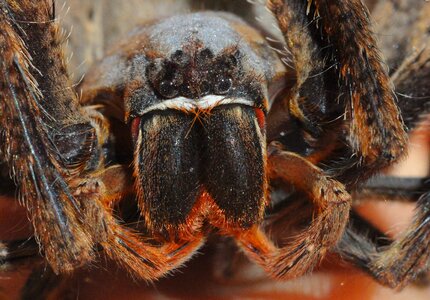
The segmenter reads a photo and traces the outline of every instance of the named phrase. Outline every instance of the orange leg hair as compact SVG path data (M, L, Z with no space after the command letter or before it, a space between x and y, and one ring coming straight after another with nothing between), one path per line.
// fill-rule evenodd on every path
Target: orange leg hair
M309 228L297 236L287 245L283 247L276 247L257 225L247 230L238 230L231 233L236 239L239 245L250 258L262 266L268 273L277 278L286 279L296 277L311 271L316 264L322 259L326 252L335 246L343 233L348 220L351 206L351 198L342 184L328 177L323 171L295 153L283 151L271 144L269 148L268 166L270 179L277 179L291 184L306 193L315 206L315 216Z
M104 223L103 231L92 233L99 238L98 242L110 258L125 266L127 270L131 270L132 274L149 281L162 277L183 264L203 244L205 235L201 228L199 220L189 225L194 225L193 230L183 227L173 238L167 239L154 237L146 238L133 230L120 223L118 219L114 217L112 208L124 195L134 193L133 182L128 169L121 165L116 165L90 175L84 179L79 179L71 183L71 186L76 186L74 196L84 204L85 219L97 219Z

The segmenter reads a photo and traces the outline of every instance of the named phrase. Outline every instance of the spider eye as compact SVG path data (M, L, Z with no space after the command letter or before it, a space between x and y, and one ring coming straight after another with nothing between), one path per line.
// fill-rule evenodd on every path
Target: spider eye
M206 81L201 82L200 87L200 93L201 95L205 95L209 93L210 91L210 86L209 82L205 80Z
M229 77L220 77L217 82L215 86L215 90L216 94L222 95L228 93L230 90L232 86L232 79Z
M176 50L171 56L171 60L175 63L181 66L187 66L185 65L189 62L190 58L185 52L181 50Z
M177 88L172 81L169 81L165 80L167 81L162 81L159 86L159 92L163 97L168 98L172 98L178 95L178 90Z
M205 47L198 55L198 60L201 62L207 62L213 58L214 56L214 55L210 49L206 48Z
M238 66L238 60L236 56L234 55L230 55L228 56L227 56L224 62L223 62L226 68L231 69L232 69Z

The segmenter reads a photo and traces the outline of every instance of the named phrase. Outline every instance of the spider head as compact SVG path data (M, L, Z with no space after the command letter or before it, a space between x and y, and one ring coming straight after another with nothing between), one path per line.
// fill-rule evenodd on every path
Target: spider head
M267 83L271 65L263 59L250 43L241 36L234 27L244 25L242 21L225 19L213 14L193 14L183 21L176 17L154 25L145 31L145 55L135 55L132 69L136 74L131 76L138 84L129 84L125 98L126 114L130 120L134 146L134 169L140 202L148 227L155 229L163 229L186 223L193 209L198 206L203 210L211 205L224 214L223 219L243 227L250 226L261 220L264 208L266 188L265 153L265 118L268 107Z

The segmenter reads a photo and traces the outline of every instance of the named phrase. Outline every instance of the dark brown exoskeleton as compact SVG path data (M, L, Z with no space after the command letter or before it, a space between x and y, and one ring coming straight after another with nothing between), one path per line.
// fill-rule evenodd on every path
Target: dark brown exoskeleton
M220 13L198 13L173 17L138 27L112 49L98 66L88 73L82 86L83 96L79 102L70 86L53 11L49 1L0 0L0 74L2 157L9 165L20 187L35 229L35 234L47 260L56 273L69 272L93 259L99 248L131 272L146 280L159 278L182 264L202 245L210 232L215 228L219 234L232 237L249 258L259 264L273 277L286 279L309 272L341 238L349 218L351 198L347 190L398 159L404 150L406 135L388 76L381 62L370 27L367 10L359 0L268 1L268 7L276 18L292 57L294 76L282 66L278 57L259 32L232 15ZM261 227L265 209L270 203L269 188L279 186L292 186L314 205L314 217L309 227L284 245L275 245ZM403 277L393 283L389 278L390 267L381 263L374 269L371 260L364 265L384 283L398 285L422 268L428 257L427 253L415 261L408 261ZM127 226L116 217L122 212L115 205L122 197L137 195L143 225Z

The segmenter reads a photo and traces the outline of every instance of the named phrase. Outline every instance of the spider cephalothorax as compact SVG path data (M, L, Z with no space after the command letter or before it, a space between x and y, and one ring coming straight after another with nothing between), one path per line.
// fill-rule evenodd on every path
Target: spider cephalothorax
M352 202L349 192L361 182L398 159L404 151L406 135L389 77L384 67L371 30L367 10L359 0L269 0L267 6L276 19L283 36L282 46L288 47L294 71L283 67L277 50L270 46L261 33L231 14L207 12L175 16L139 26L108 52L105 58L89 72L80 87L84 93L79 101L69 85L53 8L50 1L0 0L0 75L0 120L2 128L2 160L6 161L20 187L44 256L56 273L69 272L94 259L95 252L102 251L141 278L153 281L179 266L200 248L211 231L233 238L246 255L274 277L286 279L306 273L314 267L341 239L348 221ZM275 244L266 234L262 225L271 187L298 191L315 206L313 218L308 228L284 243ZM403 284L422 268L429 252L413 260L404 255L401 275L394 281L390 275L392 262L379 259L377 255L357 256L359 235L350 230L344 236L339 250L383 282L394 286ZM117 217L128 217L117 203L124 197L137 198L139 214L126 225ZM429 212L423 209L411 232L414 238L428 241L429 230L420 231ZM404 238L404 253L412 251Z
M196 203L204 212L206 204L199 200L207 193L229 222L248 227L260 221L263 215L266 185L264 165L265 153L265 117L268 107L267 82L271 80L275 71L270 60L263 59L251 48L250 41L243 40L240 34L234 30L234 26L245 26L244 22L229 15L222 16L212 13L201 13L185 17L179 16L135 30L129 37L144 43L132 43L124 64L128 77L116 79L119 84L124 86L124 98L125 114L131 123L135 153L134 164L140 203L148 226L155 229L166 228L172 229L192 220L187 219ZM123 55L125 49L119 48L119 54L113 51L112 56ZM179 28L175 32L171 31L172 26ZM261 38L255 32L253 38ZM213 36L219 36L215 43Z

